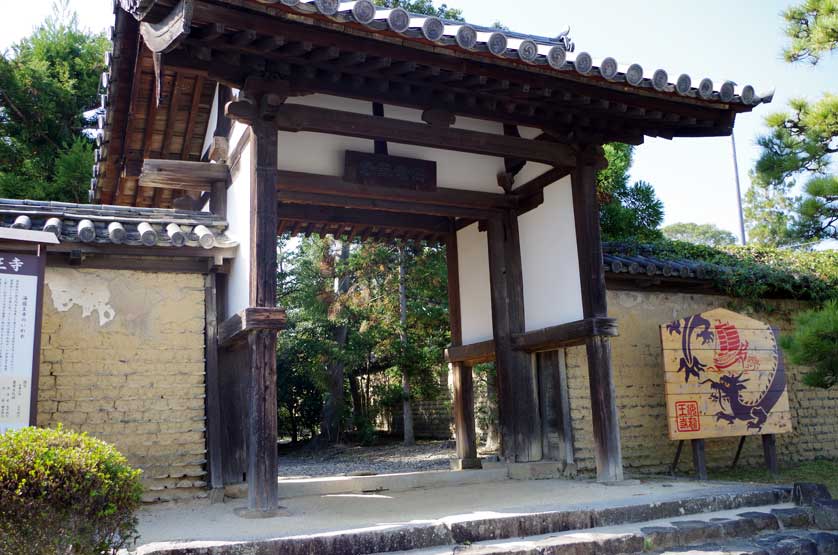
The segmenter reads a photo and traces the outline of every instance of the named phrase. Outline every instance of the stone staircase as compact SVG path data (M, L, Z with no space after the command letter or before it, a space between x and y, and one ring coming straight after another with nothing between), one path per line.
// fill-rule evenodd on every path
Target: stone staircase
M712 554L720 553L766 555L838 555L838 501L831 501L825 488L801 484L794 488L758 487L743 491L732 486L701 495L642 503L615 502L567 508L555 511L474 514L401 524L258 541L208 545L184 545L159 551L136 552L174 555L423 555L654 555L667 553Z

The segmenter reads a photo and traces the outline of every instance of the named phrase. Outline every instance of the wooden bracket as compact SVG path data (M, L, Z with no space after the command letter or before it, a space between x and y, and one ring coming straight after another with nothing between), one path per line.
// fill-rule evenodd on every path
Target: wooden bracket
M220 348L228 348L246 340L249 333L261 330L272 330L279 331L285 328L287 319L285 310L280 308L249 307L232 316L218 326L218 343Z

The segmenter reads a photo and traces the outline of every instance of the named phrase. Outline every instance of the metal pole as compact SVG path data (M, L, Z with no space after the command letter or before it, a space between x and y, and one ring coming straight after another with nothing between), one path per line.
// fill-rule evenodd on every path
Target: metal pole
M747 243L744 221L741 193L736 145L735 139L735 135L732 131L731 135L731 139L733 158L736 189L736 195L740 228L740 234L742 245L746 245Z

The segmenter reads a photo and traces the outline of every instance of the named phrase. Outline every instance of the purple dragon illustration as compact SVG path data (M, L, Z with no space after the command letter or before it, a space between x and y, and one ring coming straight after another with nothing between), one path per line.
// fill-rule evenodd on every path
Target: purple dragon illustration
M684 372L685 382L689 383L692 376L702 385L709 384L712 393L710 399L718 403L720 409L715 415L717 421L726 421L731 425L738 420L747 422L748 429L761 430L774 407L783 395L786 385L786 377L782 357L777 354L777 364L770 381L763 393L754 403L746 401L743 394L747 389L748 378L743 379L744 372L737 375L731 374L723 374L716 380L709 376L701 379L707 372L708 365L701 361L692 350L691 343L695 336L703 346L712 343L718 339L719 347L713 362L712 367L719 371L726 370L738 362L748 367L748 341L740 341L739 333L735 326L720 322L714 327L709 320L698 314L685 319L683 329L679 320L666 325L670 335L676 334L681 336L681 355L678 372ZM772 334L777 344L776 331L772 329Z

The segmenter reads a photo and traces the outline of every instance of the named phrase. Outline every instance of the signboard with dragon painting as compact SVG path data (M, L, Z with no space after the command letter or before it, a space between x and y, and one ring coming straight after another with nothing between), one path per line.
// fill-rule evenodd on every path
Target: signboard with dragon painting
M691 440L720 437L774 434L792 431L785 370L776 332L769 325L725 309L716 309L666 324L661 326L669 436L673 440Z

